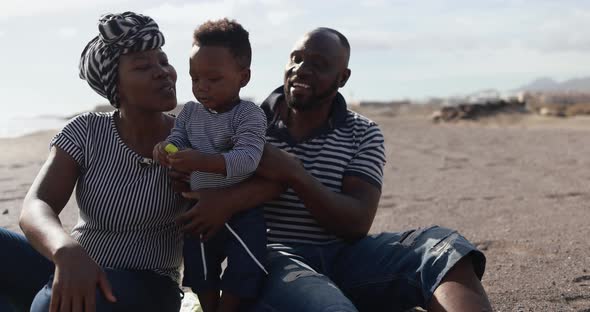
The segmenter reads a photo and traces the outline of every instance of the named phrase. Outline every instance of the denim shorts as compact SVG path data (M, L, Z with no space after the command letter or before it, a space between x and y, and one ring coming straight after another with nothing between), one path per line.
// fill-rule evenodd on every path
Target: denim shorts
M270 244L268 265L270 274L265 283L260 297L255 304L244 310L250 311L384 311L402 311L419 306L427 309L434 292L447 272L463 257L470 255L477 276L481 279L485 268L485 256L456 231L436 226L399 233L386 233L371 235L354 242L338 242L325 245L291 244Z
M184 245L184 270L183 285L189 287L196 293L212 290L223 290L241 298L255 298L259 292L266 274L252 258L236 238L224 227L212 238L204 244L207 273L206 279L201 255L200 240L195 238L185 238ZM233 216L228 223L231 227L243 241L256 259L265 267L267 253L266 244L266 226L261 209L255 208L240 213ZM221 264L227 257L227 266L221 279L220 276L222 271Z

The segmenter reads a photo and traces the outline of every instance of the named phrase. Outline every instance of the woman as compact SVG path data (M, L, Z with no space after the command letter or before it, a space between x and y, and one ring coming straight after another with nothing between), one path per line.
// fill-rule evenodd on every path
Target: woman
M0 267L4 284L10 285L11 291L2 288L3 296L26 306L41 286L39 280L48 283L36 294L31 311L178 311L180 307L179 272L182 256L182 234L173 220L182 213L182 198L172 190L165 168L151 162L153 146L166 138L175 120L164 113L176 107L176 73L161 48L165 39L152 18L129 12L120 14L103 16L99 22L99 35L88 43L81 56L80 75L97 92L108 99L117 110L109 114L88 113L76 117L52 140L50 154L31 187L24 201L20 224L27 239L5 230L0 231L0 243L11 255L12 267ZM75 188L80 214L79 222L69 235L63 229L58 217ZM28 269L25 279L15 267Z

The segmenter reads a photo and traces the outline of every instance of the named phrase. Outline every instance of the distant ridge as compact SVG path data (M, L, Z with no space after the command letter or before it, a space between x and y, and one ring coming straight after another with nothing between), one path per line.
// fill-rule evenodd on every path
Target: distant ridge
M585 77L572 79L561 82L558 82L548 77L543 77L535 80L528 84L521 87L516 90L519 91L544 92L561 92L574 91L579 92L590 93L590 77Z
M112 105L108 104L100 104L96 106L92 109L88 111L92 112L110 112L114 110L115 109ZM180 112L183 109L181 108L185 105L179 103L176 108L169 112L169 113L174 115L177 116ZM67 120L72 118L84 112L80 112L73 115L67 116L62 118Z

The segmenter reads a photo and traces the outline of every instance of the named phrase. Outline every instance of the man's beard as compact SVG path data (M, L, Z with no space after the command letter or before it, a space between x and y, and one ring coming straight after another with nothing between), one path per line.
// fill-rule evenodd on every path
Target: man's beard
M308 111L320 106L321 103L335 94L339 87L336 79L331 87L325 92L316 96L314 92L306 101L301 100L297 100L291 96L287 95L287 103L289 108L294 109L298 111ZM285 93L288 94L288 92Z

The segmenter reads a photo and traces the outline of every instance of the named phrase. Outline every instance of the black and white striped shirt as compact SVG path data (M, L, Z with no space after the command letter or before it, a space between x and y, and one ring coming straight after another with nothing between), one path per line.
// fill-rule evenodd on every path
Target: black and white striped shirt
M295 142L290 136L283 122L275 112L275 106L284 99L282 87L275 90L264 102L261 106L266 113L269 125L267 133L267 141L275 146L296 156L310 174L331 190L338 193L342 192L342 181L345 176L356 176L380 189L382 184L383 169L385 161L384 139L380 130L374 122L354 112L348 110L344 99L339 93L334 102L329 122L312 137L302 142ZM269 243L291 243L324 244L339 240L336 236L328 232L320 226L306 208L293 189L290 188L277 199L264 204L264 210L267 227L269 228L268 237Z
M183 212L182 198L171 189L166 169L158 165L147 163L143 157L132 150L123 142L118 133L114 120L114 113L88 113L74 117L52 141L50 145L59 147L69 154L77 163L80 169L80 174L76 186L76 198L80 210L79 221L72 231L72 235L100 266L109 268L135 270L150 270L170 277L178 283L180 266L182 259L182 233L173 220Z
M197 190L203 188L225 187L240 182L251 176L256 169L261 158L265 142L266 118L261 108L254 103L243 100L227 112L217 113L207 109L201 103L193 102L186 103L176 120L175 126L167 140L175 145L180 149L191 148L204 153L213 154L221 153L225 159L226 167L226 176L214 173L196 171L191 173L191 190Z

